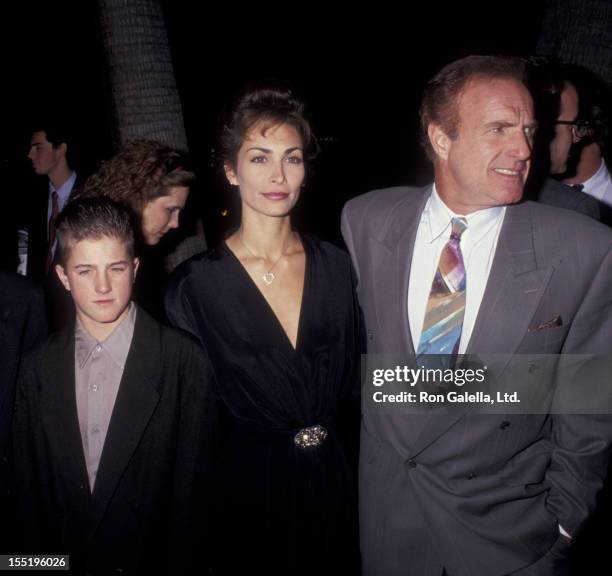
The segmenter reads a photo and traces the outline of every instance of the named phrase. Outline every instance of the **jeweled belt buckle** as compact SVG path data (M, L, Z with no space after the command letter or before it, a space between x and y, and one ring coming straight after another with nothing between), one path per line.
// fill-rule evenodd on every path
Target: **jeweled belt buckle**
M316 447L322 444L328 435L327 429L320 425L314 425L314 426L303 428L294 436L294 442L297 447L301 449L305 449L311 447Z

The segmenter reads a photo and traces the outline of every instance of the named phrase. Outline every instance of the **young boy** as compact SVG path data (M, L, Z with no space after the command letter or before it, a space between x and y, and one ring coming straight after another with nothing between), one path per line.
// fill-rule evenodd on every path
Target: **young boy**
M213 375L206 353L187 336L157 323L130 300L139 262L134 256L134 239L128 211L107 197L72 201L56 221L60 263L55 270L74 301L77 319L73 327L52 336L39 353L30 358L20 379L13 432L17 502L21 521L21 551L31 554L70 554L70 567L73 574L183 574L206 571L207 495L211 477L210 467L214 420Z

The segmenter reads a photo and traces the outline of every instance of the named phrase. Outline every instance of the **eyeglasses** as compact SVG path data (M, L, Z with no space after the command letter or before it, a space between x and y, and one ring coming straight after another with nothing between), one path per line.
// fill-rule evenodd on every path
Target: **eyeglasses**
M576 120L572 121L566 120L557 120L554 124L568 125L570 126L574 136L577 138L584 138L589 132L592 128L590 122L582 120Z

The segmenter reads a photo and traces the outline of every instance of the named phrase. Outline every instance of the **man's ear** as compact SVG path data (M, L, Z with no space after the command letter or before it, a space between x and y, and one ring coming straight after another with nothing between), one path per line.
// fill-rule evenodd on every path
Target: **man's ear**
M227 179L230 184L236 186L238 185L238 180L234 169L228 162L224 163L224 171Z
M60 154L63 157L65 157L67 153L67 145L64 141L64 143L61 143L56 149Z
M57 264L55 267L55 270L62 284L67 291L71 291L69 280L64 270L64 269L61 265Z
M435 154L442 159L447 159L452 143L451 139L442 129L438 124L431 123L428 127L428 134L429 140Z

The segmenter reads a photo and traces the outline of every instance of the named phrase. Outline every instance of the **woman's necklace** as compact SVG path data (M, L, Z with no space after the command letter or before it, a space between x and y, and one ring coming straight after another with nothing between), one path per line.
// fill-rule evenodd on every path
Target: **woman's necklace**
M268 285L272 284L275 279L275 274L272 272L278 263L286 254L284 251L274 262L272 265L262 276L263 281ZM238 236L239 241L251 256L256 259L262 259L265 263L266 258L256 256L248 247L244 242L242 238L242 232Z

